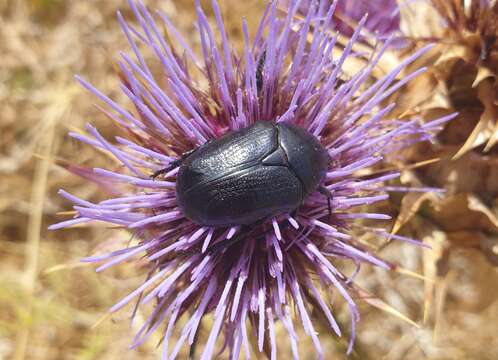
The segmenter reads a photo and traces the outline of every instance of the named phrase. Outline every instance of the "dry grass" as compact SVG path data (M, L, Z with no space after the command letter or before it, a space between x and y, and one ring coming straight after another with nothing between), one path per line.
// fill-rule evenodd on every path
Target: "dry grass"
M66 135L69 129L81 129L86 121L96 124L104 134L114 130L106 120L92 105L94 99L75 85L72 74L79 73L117 100L122 100L112 68L119 51L127 47L115 18L116 8L127 8L122 0L65 1L61 0L0 0L0 246L0 359L151 359L159 357L154 338L136 351L127 351L127 346L140 320L129 326L129 308L94 327L110 305L139 284L144 276L132 265L124 265L97 275L92 268L79 263L80 258L104 249L110 240L127 240L128 234L104 228L49 232L47 226L61 218L56 213L69 207L56 193L61 186L84 198L95 199L103 196L98 189L55 165L55 159L94 166L110 162L108 158L69 139ZM359 276L360 285L415 322L416 326L365 304L361 307L362 317L354 359L496 359L498 348L496 325L498 321L498 275L481 254L472 250L459 250L446 259L445 234L428 217L420 216L412 220L416 227L423 228L427 241L433 245L434 251L420 250L408 245L393 244L381 251L386 258L399 262L403 268L426 275L426 281L400 273L387 273L377 269L365 268ZM228 30L236 37L240 36L239 19L244 14L254 23L261 10L261 2L231 0L221 2L230 13ZM152 7L161 7L187 33L193 34L191 1L146 1ZM342 359L345 342L323 334L326 352ZM346 312L339 309L341 323L347 324ZM442 259L447 260L447 269L441 269ZM303 358L314 358L303 351Z

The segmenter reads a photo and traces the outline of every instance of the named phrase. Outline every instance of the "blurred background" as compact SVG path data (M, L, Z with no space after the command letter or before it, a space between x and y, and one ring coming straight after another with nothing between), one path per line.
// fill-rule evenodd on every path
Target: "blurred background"
M137 350L127 350L134 332L140 325L141 315L130 325L131 306L109 318L104 315L110 306L141 283L145 273L133 262L96 274L93 267L80 262L80 258L107 250L110 241L126 241L130 236L123 231L104 227L80 228L50 232L47 226L62 219L70 205L56 194L61 187L91 201L102 199L103 195L96 186L67 171L61 165L72 163L84 166L103 166L112 160L72 140L66 134L71 130L82 129L87 121L96 124L105 137L113 132L112 124L94 107L95 99L75 83L73 74L79 74L121 104L127 104L119 90L114 65L120 51L129 51L115 15L118 8L129 18L129 10L124 0L0 0L0 359L158 359L160 354L156 347L158 338L153 338ZM459 161L442 163L416 173L406 172L407 181L447 186L438 176L445 173L445 178L462 176L448 199L424 210L422 202L431 202L430 198L410 197L404 200L396 196L389 205L411 220L404 230L432 245L434 250L423 250L407 244L391 244L379 251L384 258L400 263L406 272L390 272L364 266L359 278L360 285L383 300L384 311L360 301L361 318L355 350L350 359L498 359L498 275L493 263L498 252L496 211L497 161L493 154L484 154L478 149L473 149ZM147 6L163 10L196 47L198 43L195 33L193 0L146 0ZM262 12L265 2L256 0L220 0L231 39L240 39L240 18L245 15L254 26ZM471 132L476 121L460 117L452 129L446 129L441 142L455 150ZM344 359L346 341L324 333L321 337L329 358ZM338 307L339 319L348 329L348 314ZM303 350L303 359L313 359L312 353ZM430 81L441 81L437 74ZM475 181L485 176L486 183ZM410 211L419 210L415 217Z

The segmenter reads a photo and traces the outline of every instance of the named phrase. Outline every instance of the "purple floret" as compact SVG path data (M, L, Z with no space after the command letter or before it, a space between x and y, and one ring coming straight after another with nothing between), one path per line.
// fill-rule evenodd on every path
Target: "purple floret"
M133 347L138 346L163 324L163 358L175 358L182 347L194 343L203 316L213 315L213 322L200 359L214 358L217 343L229 352L231 358L238 358L242 348L249 355L249 335L245 323L252 324L259 352L266 344L272 359L276 358L275 322L280 322L286 330L294 358L299 357L296 327L301 326L310 338L320 359L324 356L311 314L320 313L329 321L330 330L340 336L341 332L332 312L330 293L337 293L347 302L351 314L352 334L348 351L352 349L359 312L350 294L354 289L353 277L342 273L336 266L336 258L348 259L358 266L367 263L388 269L392 266L365 250L357 241L358 231L386 235L380 229L356 226L356 232L351 231L358 219L388 220L390 216L374 213L359 213L355 208L388 199L385 182L400 176L396 171L365 177L360 173L383 161L384 157L414 143L431 139L432 135L449 117L424 124L421 119L399 120L389 115L396 105L389 102L389 96L425 69L417 70L398 79L404 68L429 49L423 48L405 60L387 75L373 82L370 74L390 42L383 44L371 57L371 62L349 79L343 80L342 66L348 58L365 22L361 20L340 58L332 55L337 36L328 30L333 18L333 9L325 6L310 6L304 20L296 21L297 4L293 1L286 17L279 17L276 3L269 3L252 43L246 21L241 22L246 45L240 54L230 45L217 2L212 0L216 26L212 28L197 0L197 26L202 52L196 55L163 13L151 13L141 2L129 1L139 26L135 28L117 14L134 55L121 54L121 89L133 105L129 108L119 105L81 78L76 79L107 106L106 114L116 122L127 136L107 140L90 124L87 128L88 135L70 134L75 138L96 148L110 152L122 165L119 170L95 169L93 174L101 183L118 184L127 191L99 203L90 203L61 190L61 195L74 203L76 217L50 227L56 229L100 221L129 229L139 241L138 245L84 260L101 263L99 271L135 257L144 256L150 267L150 274L143 284L111 308L112 313L134 300L141 306L153 302L155 309L134 338ZM240 129L260 120L293 123L306 129L320 140L332 159L323 185L332 193L332 216L328 212L327 198L317 192L308 197L295 215L281 214L262 224L244 240L215 253L206 251L209 246L236 236L241 227L201 227L186 218L178 207L175 195L176 169L154 180L149 175L166 167L184 153L226 133ZM165 27L181 46L180 53L162 36ZM156 63L146 63L140 49L146 49L156 56ZM189 318L181 327L177 319L187 314ZM159 77L150 69L158 65L162 68ZM400 236L393 239L412 241Z

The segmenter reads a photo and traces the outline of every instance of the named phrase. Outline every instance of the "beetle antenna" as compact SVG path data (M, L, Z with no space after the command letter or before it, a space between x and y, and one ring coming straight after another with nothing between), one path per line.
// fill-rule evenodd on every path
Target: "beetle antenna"
M150 178L154 180L160 175L162 175L167 173L180 165L182 160L180 159L176 159L178 160L175 160L167 167L159 170L150 175Z
M150 177L154 180L160 175L165 174L174 169L177 167L179 167L186 158L193 153L196 149L193 149L183 153L181 157L171 162L170 165L153 173Z

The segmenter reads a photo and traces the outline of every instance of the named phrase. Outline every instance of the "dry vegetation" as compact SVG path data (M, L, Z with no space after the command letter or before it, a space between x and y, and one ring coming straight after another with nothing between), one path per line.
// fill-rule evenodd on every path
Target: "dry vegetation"
M100 274L79 262L80 258L104 250L111 242L128 240L129 235L122 231L101 227L49 232L46 227L61 218L60 212L69 208L56 192L61 186L80 196L94 200L106 196L100 189L60 167L67 162L90 166L111 163L108 157L71 140L66 135L68 130L81 129L88 120L97 125L105 135L116 130L93 106L94 99L74 83L73 74L80 74L119 102L126 103L119 92L113 66L119 51L128 49L115 17L115 11L120 7L127 16L126 3L121 0L66 1L62 0L0 0L0 342L0 359L154 359L159 357L156 337L134 352L126 350L135 328L139 326L141 313L130 327L130 308L101 321L106 309L140 283L144 277L135 264L126 264ZM428 115L459 110L462 115L441 137L440 146L418 148L413 160L419 161L437 156L443 159L435 165L404 173L402 181L407 183L446 186L451 192L445 200L429 195L410 195L402 199L393 197L390 207L400 212L403 232L421 238L434 247L432 251L394 243L381 249L382 255L411 271L426 275L423 280L410 275L365 267L359 277L360 285L412 320L414 324L362 302L359 335L353 359L496 359L498 352L498 273L491 263L496 262L498 171L496 151L474 143L456 160L451 160L471 134L483 111L482 96L462 110L462 97L450 97L460 88L452 89L459 71L446 76L437 71L446 64L439 61L425 77L406 90L400 101ZM240 37L239 18L245 14L251 23L256 21L262 9L261 1L221 0L230 33L236 39ZM192 1L149 0L146 4L164 10L195 44ZM343 357L345 342L322 333L326 352L338 359ZM338 308L339 318L347 329L346 312ZM426 62L433 66L437 54ZM417 92L431 95L430 99L419 96ZM303 359L314 357L303 351ZM488 106L497 105L495 97Z

